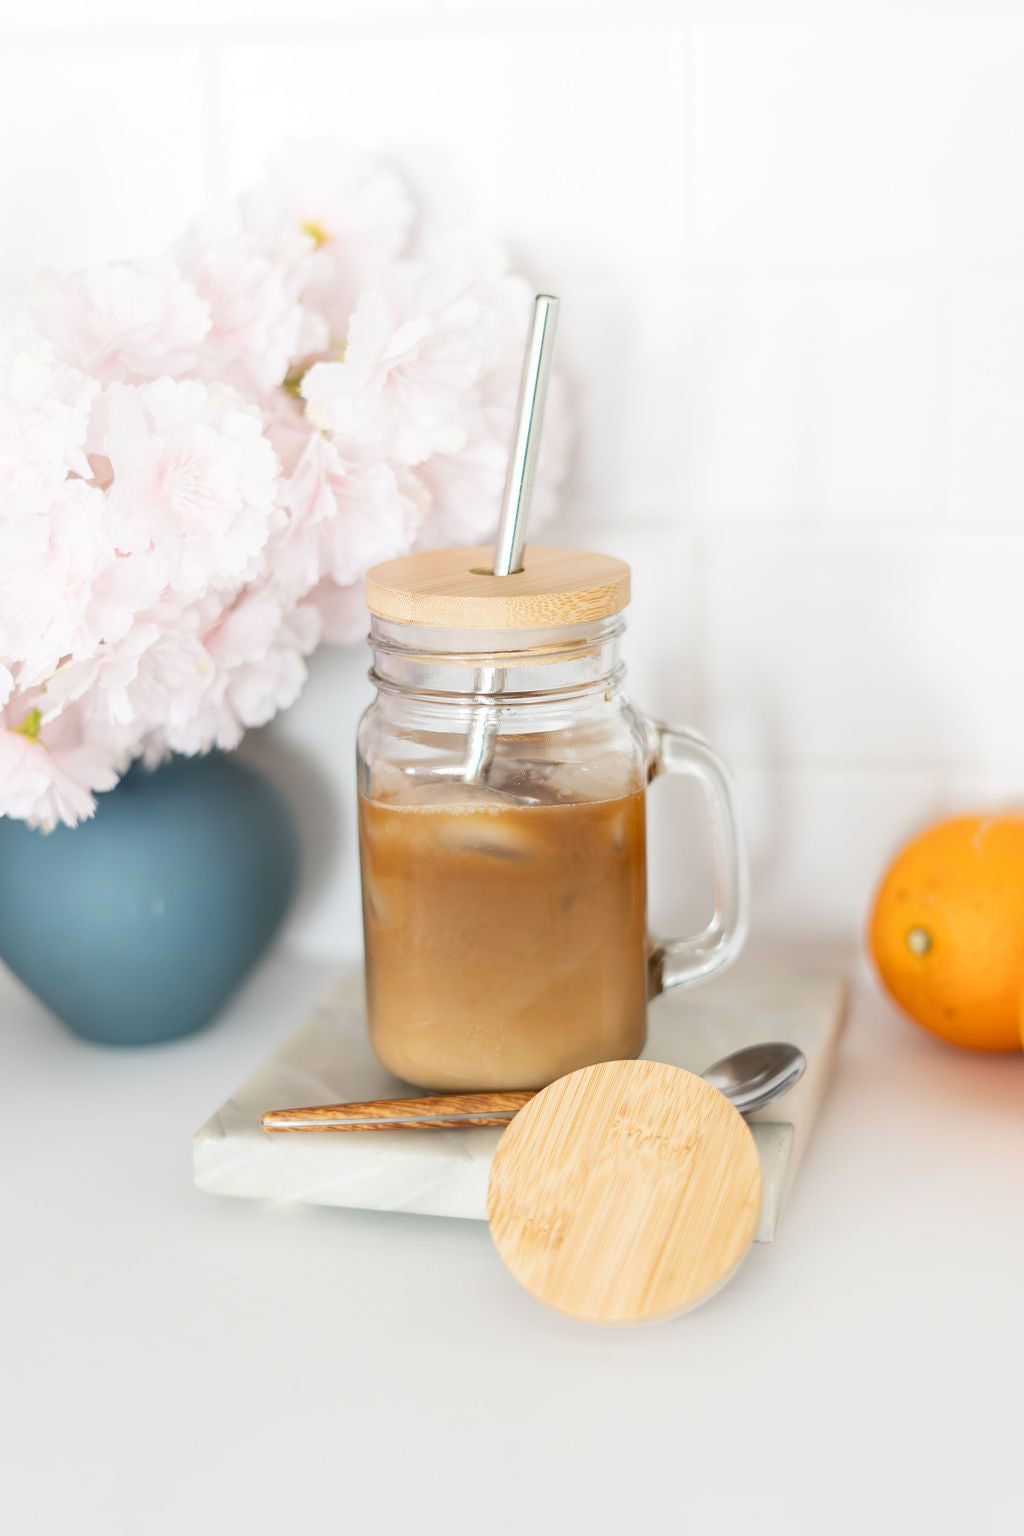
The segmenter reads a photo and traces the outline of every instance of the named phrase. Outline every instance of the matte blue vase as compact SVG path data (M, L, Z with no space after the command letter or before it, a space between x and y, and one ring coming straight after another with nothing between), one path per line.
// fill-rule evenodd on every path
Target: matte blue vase
M152 772L136 765L113 791L99 795L93 820L45 833L0 817L0 954L13 972L76 1033L91 1040L115 1045L136 1045L168 1040L195 1031L212 1018L265 950L287 910L297 878L299 844L289 815L278 793L258 775L229 757L175 759Z

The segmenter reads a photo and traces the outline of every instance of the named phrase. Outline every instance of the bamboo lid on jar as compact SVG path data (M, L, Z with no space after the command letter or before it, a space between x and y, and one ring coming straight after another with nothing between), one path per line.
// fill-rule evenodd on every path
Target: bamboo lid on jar
M450 549L404 556L375 566L366 575L366 600L371 613L382 619L423 626L471 630L528 630L579 623L611 616L626 606L630 595L630 568L624 561L598 553L530 544L524 551L522 571L498 577L492 573L493 549L489 546Z

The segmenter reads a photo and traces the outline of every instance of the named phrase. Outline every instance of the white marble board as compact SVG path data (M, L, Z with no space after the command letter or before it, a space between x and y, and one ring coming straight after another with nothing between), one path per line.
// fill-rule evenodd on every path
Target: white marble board
M371 1054L366 1037L360 971L343 977L304 1022L260 1065L195 1135L194 1180L202 1191L223 1195L486 1220L486 1194L489 1166L503 1129L481 1128L436 1133L378 1132L369 1135L271 1135L261 1129L261 1115L268 1109L399 1096L416 1092L389 1075ZM699 1071L739 1046L771 1039L790 1039L803 1049L809 1062L804 1078L789 1095L750 1118L763 1172L763 1202L757 1240L770 1242L828 1085L844 1017L846 984L836 970L805 963L770 963L745 961L728 974L698 988L663 997L652 1004L646 1056Z

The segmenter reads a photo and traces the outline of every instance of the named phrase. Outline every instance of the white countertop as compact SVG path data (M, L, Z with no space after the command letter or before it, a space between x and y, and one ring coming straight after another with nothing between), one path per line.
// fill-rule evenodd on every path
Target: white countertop
M204 1536L206 1532L355 1531L720 1532L855 1533L1020 1532L1024 1522L1019 1466L1024 1402L1024 1060L955 1054L909 1028L863 988L856 993L836 1081L774 1246L755 1247L739 1276L701 1311L642 1331L594 1331L545 1311L514 1285L481 1223L212 1198L192 1187L191 1134L273 1042L300 1019L331 979L329 968L279 957L264 966L218 1026L192 1040L131 1053L76 1042L9 978L0 978L0 1066L5 1116L0 1287L0 1527L21 1536Z

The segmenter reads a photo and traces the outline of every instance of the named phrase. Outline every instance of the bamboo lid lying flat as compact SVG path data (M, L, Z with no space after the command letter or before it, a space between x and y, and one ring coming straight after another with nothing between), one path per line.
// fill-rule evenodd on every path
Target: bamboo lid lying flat
M503 577L491 574L493 551L489 546L451 549L411 555L385 562L371 569L366 576L366 597L369 611L380 618L431 627L466 629L536 629L600 619L618 612L630 601L630 571L624 561L600 554L562 548L531 545L524 550L523 570Z
M753 1137L744 1120L719 1091L685 1069L647 1061L612 1061L571 1073L540 1092L517 1115L501 1139L491 1169L488 1194L488 1220L500 1254L516 1278L539 1300L579 1319L601 1323L643 1322L677 1314L707 1298L732 1275L753 1241L761 1202L761 1169Z

